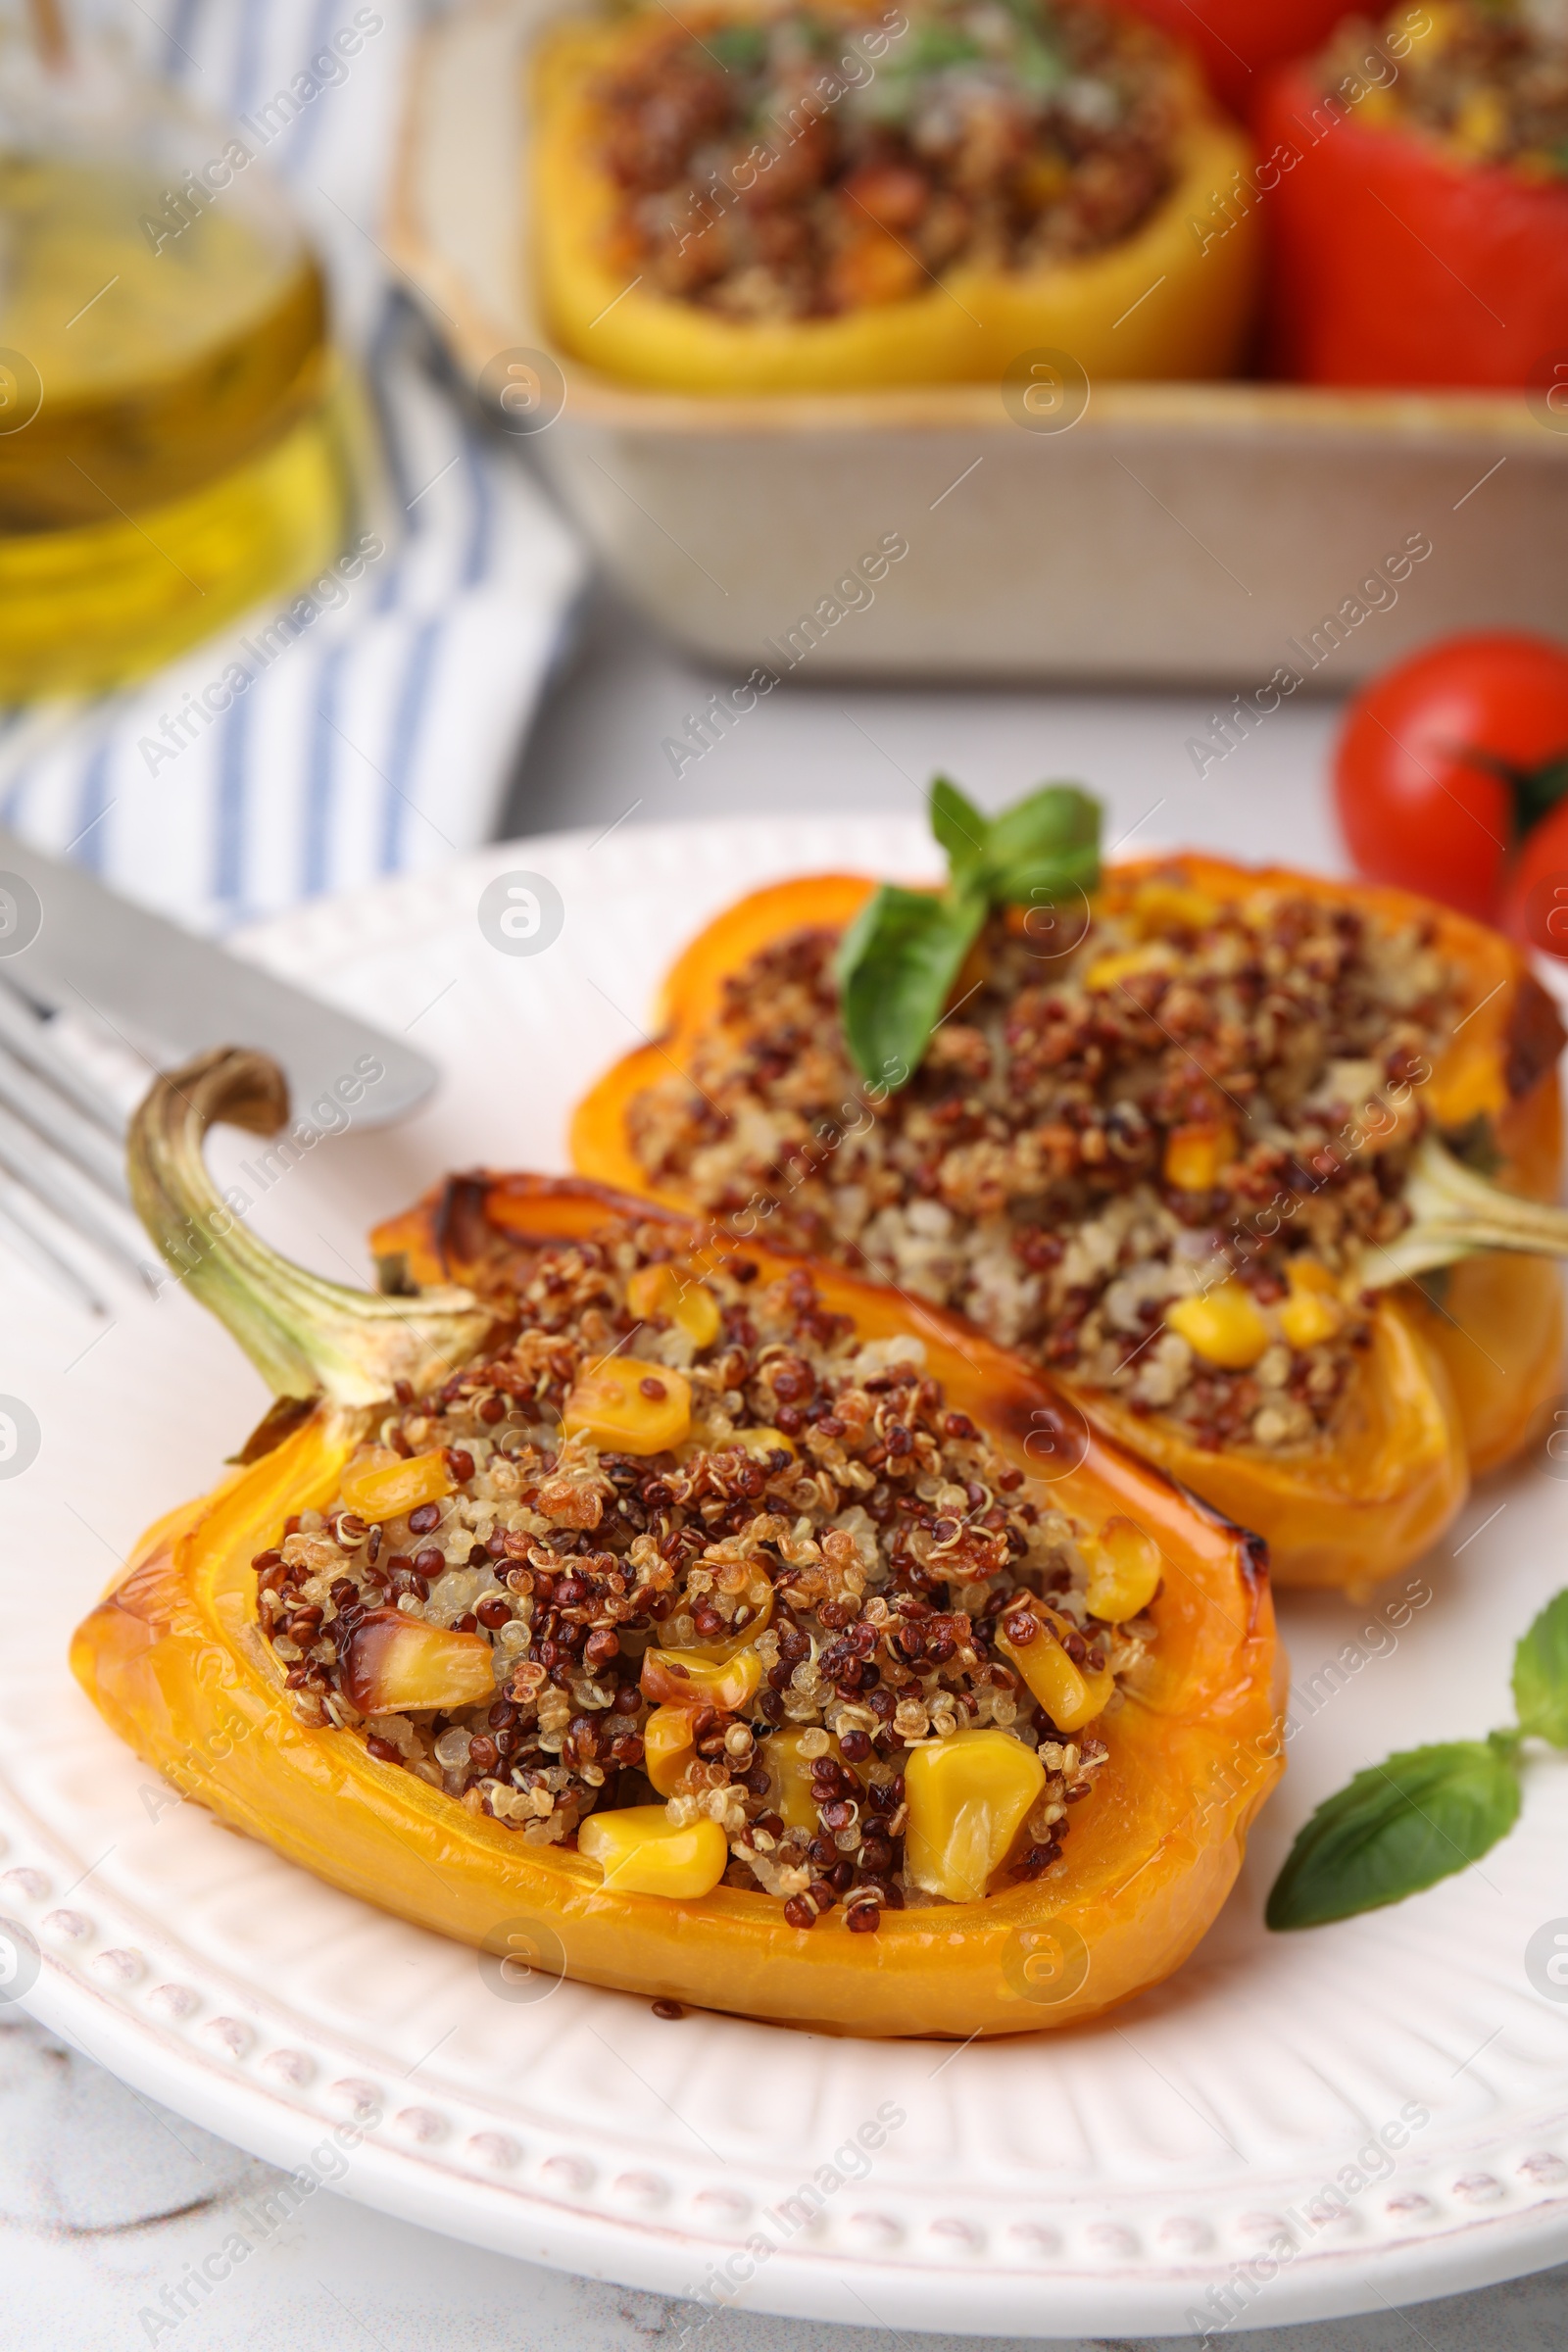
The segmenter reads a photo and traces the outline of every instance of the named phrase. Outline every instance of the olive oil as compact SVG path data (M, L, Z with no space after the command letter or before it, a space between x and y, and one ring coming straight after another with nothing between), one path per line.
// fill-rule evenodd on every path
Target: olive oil
M0 702L106 688L153 668L263 597L314 573L335 554L346 524L347 480L322 281L317 265L254 165L241 185L180 207L157 169L134 160L0 149Z

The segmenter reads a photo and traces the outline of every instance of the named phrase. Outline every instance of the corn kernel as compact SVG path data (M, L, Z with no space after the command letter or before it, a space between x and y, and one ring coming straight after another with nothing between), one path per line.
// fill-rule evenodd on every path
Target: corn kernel
M1126 1517L1116 1515L1103 1523L1097 1540L1085 1544L1089 1563L1088 1605L1092 1615L1107 1623L1119 1623L1140 1613L1154 1596L1164 1568L1159 1546L1146 1531Z
M1196 1193L1212 1191L1221 1169L1235 1157L1236 1134L1228 1122L1194 1122L1175 1126L1168 1135L1162 1161L1164 1181L1177 1190Z
M1333 1338L1343 1326L1344 1313L1333 1275L1315 1259L1295 1258L1286 1267L1292 1295L1278 1309L1278 1320L1284 1337L1291 1348L1300 1351Z
M591 1814L579 1828L578 1852L602 1866L605 1890L691 1899L709 1894L721 1881L730 1856L723 1829L705 1817L679 1828L670 1822L663 1806L640 1806Z
M412 1709L456 1709L494 1699L496 1687L493 1654L483 1636L445 1629L389 1609L364 1618L343 1644L340 1678L345 1695L361 1713L376 1715Z
M1111 953L1098 956L1084 972L1084 985L1088 990L1105 992L1117 987L1125 980L1139 973L1168 966L1169 953L1158 943L1129 951Z
M453 1491L454 1484L442 1453L437 1451L406 1459L389 1454L389 1449L376 1449L390 1458L351 1467L342 1477L341 1495L348 1508L373 1524L397 1518L426 1502L437 1500Z
M798 1447L786 1434L771 1427L763 1425L736 1430L727 1442L728 1446L741 1446L751 1454L762 1458L775 1449L781 1449L793 1456L798 1453Z
M759 1759L771 1776L767 1802L788 1827L817 1834L820 1825L811 1789L811 1757L802 1753L802 1742L808 1736L805 1728L791 1727L770 1735L760 1742ZM837 1763L844 1763L838 1740L830 1737L824 1753Z
M643 1692L657 1704L690 1708L711 1706L723 1712L736 1713L754 1697L762 1684L762 1665L755 1647L745 1646L726 1660L716 1661L694 1649L664 1650L650 1648L644 1655L640 1681Z
M1165 1325L1187 1341L1199 1357L1227 1369L1247 1369L1256 1362L1270 1343L1269 1331L1255 1300L1241 1283L1227 1280L1203 1294L1170 1301L1164 1309Z
M1131 905L1134 919L1147 939L1176 930L1204 931L1218 919L1220 905L1205 893L1187 885L1166 880L1152 879L1138 886Z
M712 1293L692 1275L663 1262L639 1268L628 1280L626 1298L630 1312L644 1321L661 1316L687 1334L698 1348L707 1347L719 1335L720 1313Z
M913 1749L905 1768L908 1814L906 1853L908 1875L921 1889L956 1902L982 1900L991 1876L1004 1859L1046 1782L1045 1768L1034 1751L1003 1730L978 1729L957 1732L946 1740Z
M1452 132L1453 142L1467 155L1481 160L1494 153L1503 140L1506 130L1506 116L1500 93L1493 89L1477 89L1467 97L1460 109Z
M1408 12L1404 28L1413 54L1419 51L1424 62L1438 56L1451 43L1459 22L1459 13L1449 0L1428 0L1424 10Z
M567 1435L584 1435L603 1447L637 1455L652 1455L673 1446L686 1435L691 1423L691 1388L683 1373L623 1355L612 1355L581 1372L563 1410L563 1428Z
M1058 1730L1072 1733L1102 1714L1114 1689L1114 1679L1107 1666L1097 1673L1074 1662L1062 1645L1063 1639L1076 1631L1067 1620L1039 1601L1032 1610L1039 1627L1032 1641L1017 1643L1006 1631L1007 1614L1000 1620L995 1643L1018 1673Z
M661 1796L674 1794L695 1755L693 1729L695 1709L683 1706L660 1705L648 1716L643 1729L645 1774Z

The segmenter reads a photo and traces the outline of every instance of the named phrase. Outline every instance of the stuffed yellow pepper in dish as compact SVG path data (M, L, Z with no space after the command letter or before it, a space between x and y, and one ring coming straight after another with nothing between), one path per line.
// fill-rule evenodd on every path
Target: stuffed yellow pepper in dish
M1191 59L1147 24L1086 0L908 0L899 5L830 3L820 7L651 9L551 34L535 61L531 205L543 318L563 348L598 371L651 387L710 395L844 390L992 379L1046 350L1065 356L1087 378L1213 377L1237 365L1250 318L1259 250L1250 220L1202 252L1189 221L1249 159L1245 135L1211 106Z

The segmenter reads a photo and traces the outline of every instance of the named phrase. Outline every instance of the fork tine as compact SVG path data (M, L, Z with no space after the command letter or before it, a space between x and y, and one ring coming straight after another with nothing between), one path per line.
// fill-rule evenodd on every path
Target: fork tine
M63 1050L53 1032L53 1019L40 1011L27 995L7 978L0 978L0 1041L122 1148L125 1116L107 1092L100 1090Z
M74 1266L34 1224L24 1220L35 1205L10 1179L0 1174L0 1242L58 1293L101 1319L108 1315L109 1307Z
M34 1074L7 1050L8 1041L0 1034L0 1105L18 1115L47 1142L66 1153L111 1196L128 1204L129 1197L123 1166L123 1145L112 1142L99 1125L57 1090L53 1072L47 1080Z
M83 1172L6 1109L0 1107L0 1164L22 1188L37 1197L50 1210L150 1285L150 1260L145 1247L138 1247L138 1230L131 1215L115 1199L100 1192Z

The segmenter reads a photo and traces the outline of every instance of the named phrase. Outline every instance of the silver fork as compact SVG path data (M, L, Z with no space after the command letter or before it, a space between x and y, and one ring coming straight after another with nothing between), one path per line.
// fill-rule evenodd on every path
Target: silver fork
M152 1253L131 1208L124 1169L125 1110L114 1092L64 1040L62 1019L0 976L0 1241L71 1302L101 1316L109 1312L98 1260L155 1289Z
M249 1045L269 1052L286 1074L296 1112L325 1133L384 1125L407 1116L435 1086L438 1066L410 1044L118 896L81 868L61 862L0 828L0 1239L76 1303L105 1314L104 1268L127 1272L157 1292L165 1279L130 1208L123 1164L125 1120L156 1068L173 1068L215 1046Z

